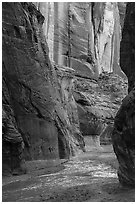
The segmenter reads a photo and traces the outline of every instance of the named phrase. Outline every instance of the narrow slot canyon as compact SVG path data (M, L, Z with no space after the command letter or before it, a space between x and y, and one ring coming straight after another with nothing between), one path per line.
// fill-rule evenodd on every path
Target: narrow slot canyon
M2 198L2 202L135 202L135 2L2 2Z

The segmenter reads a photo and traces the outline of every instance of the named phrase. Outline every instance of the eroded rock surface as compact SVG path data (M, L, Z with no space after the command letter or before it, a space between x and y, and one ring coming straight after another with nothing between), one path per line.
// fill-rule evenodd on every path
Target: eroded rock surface
M42 13L45 17L44 30L47 40L49 47L50 55L51 59L62 66L67 66L71 67L76 70L77 74L81 76L93 79L97 79L99 75L103 71L114 72L123 77L126 75L121 71L119 64L119 52L121 36L121 29L123 22L125 7L125 3L107 2L49 2L35 2L36 6Z
M123 71L124 71L128 78L129 88L128 87L129 93L124 99L115 119L114 128L112 136L113 145L117 158L119 162L119 166L118 175L120 183L124 185L130 186L134 186L135 180L135 90L134 86L135 80L135 3L131 2L133 3L127 3L126 13L124 25L122 35L121 47L120 52L120 64Z
M98 135L99 136L100 136L101 143L106 143L111 141L111 134L113 127L114 119L119 108L122 102L122 100L127 94L127 80L122 78L119 76L115 74L109 73L105 73L101 74L98 81L88 80L84 78L77 78L75 82L75 86L74 97L77 103L79 120L80 124L80 129L83 135L85 136L89 135L94 137Z
M43 32L43 26L44 18L32 3L5 3L2 4L3 12L3 78L3 104L4 110L8 116L7 106L13 111L16 123L16 131L20 136L24 142L25 146L25 159L31 160L40 159L47 159L68 158L71 154L84 147L84 143L81 134L77 134L78 132L70 122L72 118L70 109L69 115L64 105L70 102L63 98L60 92L60 86L54 66L51 65L48 55L48 48ZM8 144L5 142L4 149L8 148ZM6 162L6 158L4 158L2 162ZM14 142L10 141L12 146ZM2 137L6 138L6 134ZM21 153L23 151L20 147ZM10 160L14 158L9 158Z

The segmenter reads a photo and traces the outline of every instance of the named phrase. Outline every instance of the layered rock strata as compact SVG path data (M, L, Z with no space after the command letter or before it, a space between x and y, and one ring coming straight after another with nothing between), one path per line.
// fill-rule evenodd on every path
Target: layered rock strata
M80 77L76 77L75 84L75 86L74 97L77 103L79 120L80 124L80 129L83 135L86 136L95 137L95 139L98 135L100 138L100 143L103 144L107 144L111 142L111 135L113 128L114 119L123 99L127 94L127 88L128 84L126 79L124 79L119 76L115 74L109 73L105 73L101 74L98 81L92 80L88 80L84 78Z

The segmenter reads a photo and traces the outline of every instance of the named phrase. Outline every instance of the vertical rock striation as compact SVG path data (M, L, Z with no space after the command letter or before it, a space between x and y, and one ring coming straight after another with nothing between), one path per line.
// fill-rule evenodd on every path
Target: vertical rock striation
M70 155L80 149L84 148L84 143L81 134L74 128L75 124L72 125L71 121L73 118L71 114L72 108L68 114L68 108L66 112L65 104L69 103L66 98L62 98L59 81L57 78L57 74L54 66L51 65L49 58L49 53L48 48L43 31L44 18L40 12L36 8L34 4L30 3L2 3L3 25L3 70L3 110L12 120L12 134L9 134L9 139L7 142L7 130L3 133L4 151L3 163L9 164L9 171L14 171L11 168L10 162L13 158L8 149L8 143L13 149L14 143L18 143L18 139L20 139L19 146L24 140L25 147L24 152L26 160L45 159L50 159L69 158ZM15 159L20 167L21 157L19 160L19 153L14 159ZM23 154L23 145L19 149ZM14 113L9 115L8 109ZM73 121L74 124L76 122L76 127L78 128L77 121ZM14 141L10 139L15 136ZM11 123L7 116L10 125ZM5 129L5 123L3 123ZM75 106L73 101L73 106Z
M91 92L90 87L88 95L90 99L88 100L87 94L88 90L84 90L85 93L74 92L74 96L77 103L80 126L83 135L101 134L102 128L102 122L99 122L100 117L114 119L116 113L121 103L121 99L126 96L121 92L121 84L126 83L127 78L121 69L119 64L120 52L121 28L123 25L124 18L125 4L120 2L119 3L101 2L74 2L70 3L66 2L49 3L51 8L48 17L46 20L49 24L48 33L44 32L46 36L50 52L52 55L51 60L63 67L64 66L72 67L75 71L74 75L75 75L79 85L82 81L81 91L86 83L85 79L88 80L96 79L100 84L100 79L99 74L106 72L113 72L115 75L108 75L109 80L105 80L105 74L104 76L105 88L108 92L104 97L101 89L101 94L98 94L99 87L94 80L88 83L93 85L93 88L95 83L98 88L92 95ZM40 1L37 6L44 16L47 16L44 11L44 7L48 5L46 2L44 6ZM96 97L97 93L100 103L96 102L92 103ZM125 78L121 79L117 74ZM122 92L126 93L126 87ZM95 117L97 121L94 121Z
M119 53L121 34L121 28L124 15L124 4L120 3L112 2L114 3L106 2L70 2L58 2L47 4L49 3L36 3L37 7L42 13L45 17L47 22L47 29L43 29L46 36L49 47L51 59L55 61L56 64L72 67L76 71L77 75L84 77L93 79L97 79L99 75L102 71L113 72L121 76L125 76L121 69L119 65ZM47 17L47 11L44 7L49 8L48 11L49 15Z
M136 3L132 2L131 3L127 3L125 19L122 35L122 39L120 47L120 65L125 74L127 75L128 79L128 86L129 94L125 97L121 106L115 118L114 128L112 136L113 145L117 158L119 162L119 167L118 174L119 180L122 185L133 186L134 186L135 182L135 4Z

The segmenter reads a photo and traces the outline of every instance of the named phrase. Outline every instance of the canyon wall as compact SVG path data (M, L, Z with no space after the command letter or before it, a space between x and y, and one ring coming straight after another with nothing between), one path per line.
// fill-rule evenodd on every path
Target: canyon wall
M71 94L71 80L68 78L65 85L63 79L58 80L56 66L52 65L49 59L49 52L45 37L43 33L44 18L40 12L36 8L34 4L30 3L5 3L2 4L2 12L3 16L2 20L3 38L2 42L3 46L3 53L2 57L3 65L2 71L3 77L3 130L3 172L7 171L10 173L16 174L22 171L22 161L27 160L48 159L53 160L61 158L68 158L79 150L84 149L84 143L83 138L79 130L79 124L77 120L75 103ZM14 160L15 165L12 164ZM69 91L64 91L69 89Z
M71 3L65 2L39 2L27 3L3 3L2 7L3 49L2 59L3 63L2 73L3 91L2 99L3 107L3 164L3 173L8 173L17 174L25 172L25 160L35 160L42 159L51 160L68 159L71 155L75 155L79 151L85 151L85 146L83 136L88 135L101 135L112 132L112 127L115 115L127 90L127 86L125 78L125 73L129 79L129 92L132 88L132 78L129 70L125 70L123 57L119 66L119 53L121 34L121 27L123 27L125 4L109 3L87 3L75 2ZM128 66L128 62L129 53L126 56ZM133 49L129 50L133 53ZM123 52L121 46L121 53ZM124 77L123 80L120 76Z
M122 185L130 186L134 186L135 184L135 4L136 3L132 2L131 3L127 3L125 19L122 34L122 38L120 46L120 64L121 68L127 76L128 78L128 90L129 94L125 97L119 110L115 118L113 134L112 132L112 138L114 150L116 154L117 158L119 162L119 167L118 174L119 180Z
M93 79L97 79L100 73L104 71L113 72L125 78L125 75L121 69L119 63L120 46L121 34L121 28L123 24L124 13L125 9L125 4L119 3L91 2L93 3L85 2L78 2L66 3L68 2L34 3L46 18L46 24L47 26L45 34L47 38L51 60L58 64L71 67L76 70L76 74L84 77Z

